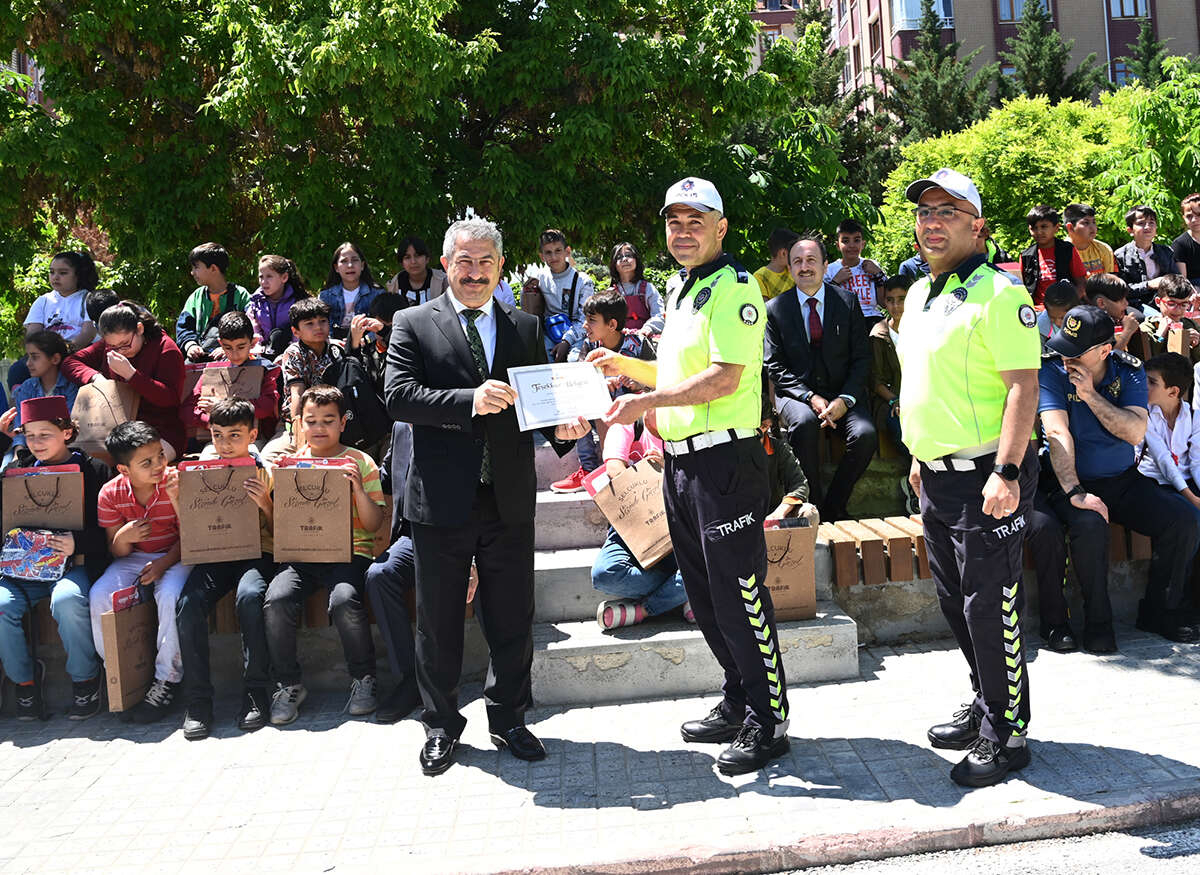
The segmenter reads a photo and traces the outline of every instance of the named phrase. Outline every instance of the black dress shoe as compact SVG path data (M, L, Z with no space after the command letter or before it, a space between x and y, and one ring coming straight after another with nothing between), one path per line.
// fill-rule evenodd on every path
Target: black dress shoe
M243 691L242 700L237 723L239 729L246 732L252 732L262 728L269 720L271 698L265 688L248 688Z
M1028 747L1023 741L1019 746L1013 747L998 744L981 736L967 756L951 769L951 779L959 785L970 787L982 787L994 785L1004 780L1010 772L1016 771L1029 765L1031 757Z
M428 737L422 749L420 756L420 762L422 770L425 775L432 776L443 773L452 765L454 752L458 743L457 739L443 734L436 734Z
M527 727L522 725L512 728L501 733L490 733L491 740L499 748L507 748L513 756L519 759L529 761L538 761L546 758L546 751L542 743Z
M212 701L208 699L198 699L188 704L182 727L185 740L201 740L209 737L213 720L213 714Z
M388 694L381 699L375 715L377 722L388 724L394 723L408 716L421 702L420 693L415 681L409 680L398 685Z
M723 743L733 741L737 736L743 726L741 721L734 722L724 714L719 706L713 708L707 716L699 720L686 722L681 727L681 735L684 741L696 743Z
M959 710L949 722L935 725L928 730L927 736L932 746L940 749L963 750L971 748L977 741L982 720L982 714L972 702Z
M1049 627L1042 635L1047 644L1048 649L1061 653L1073 652L1077 649L1078 645L1070 626L1066 624L1060 624Z
M1083 635L1083 646L1086 651L1099 654L1119 652L1111 624L1099 624L1085 627Z
M1194 643L1200 640L1200 630L1183 615L1171 614L1156 614L1140 608L1135 626L1140 630L1157 634L1168 640L1180 643Z
M724 775L738 775L760 770L771 761L785 754L790 748L790 742L786 734L776 737L771 736L772 730L765 730L756 726L744 725L731 745L718 756L717 763L718 770Z

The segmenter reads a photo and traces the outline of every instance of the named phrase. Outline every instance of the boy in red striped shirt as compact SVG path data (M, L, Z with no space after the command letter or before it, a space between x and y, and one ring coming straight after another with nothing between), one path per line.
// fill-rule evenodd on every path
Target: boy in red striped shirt
M138 583L153 587L158 617L157 652L154 681L143 700L128 713L134 723L152 723L166 714L175 698L177 687L182 678L182 661L175 617L177 601L191 568L180 564L179 520L163 484L168 467L162 442L157 431L147 423L137 421L118 424L104 441L120 475L101 487L97 502L98 522L105 529L113 562L90 590L90 606L94 641L98 654L104 659L100 614L112 610L112 593Z

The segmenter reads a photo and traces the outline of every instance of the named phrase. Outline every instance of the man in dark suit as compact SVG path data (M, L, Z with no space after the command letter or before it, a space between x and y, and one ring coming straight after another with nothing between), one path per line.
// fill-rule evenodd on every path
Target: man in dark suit
M504 262L501 235L493 223L477 218L457 222L447 231L441 260L449 281L449 291L431 302L396 313L387 359L385 397L392 417L413 424L413 451L404 497L404 516L410 523L415 557L417 602L416 676L423 702L427 739L420 756L423 772L432 776L448 769L465 722L456 705L463 650L463 614L471 562L476 561L479 583L474 603L491 655L484 689L491 740L521 759L536 760L546 756L541 742L524 726L524 712L531 702L532 627L534 587L534 527L536 483L532 434L520 432L513 405L517 394L504 380L509 368L546 363L541 321L492 298ZM560 425L548 435L561 456L591 427L582 419L573 425Z
M867 381L871 358L865 320L855 296L835 284L823 282L828 256L823 242L815 236L802 236L789 251L789 267L797 288L768 301L765 341L765 364L775 388L777 408L790 442L810 484L811 500L818 505L823 522L847 518L847 504L854 486L865 471L877 447L878 437L869 412ZM845 439L845 453L827 490L821 488L818 443L821 428L833 428Z

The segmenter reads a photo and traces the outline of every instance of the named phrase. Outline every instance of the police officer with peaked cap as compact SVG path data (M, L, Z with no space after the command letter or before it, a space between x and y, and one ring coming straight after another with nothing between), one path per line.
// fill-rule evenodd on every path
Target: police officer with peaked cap
M755 771L787 751L788 702L771 597L764 581L767 563L763 526L769 495L767 458L756 431L760 423L765 313L759 288L743 267L721 250L728 227L719 193L709 181L691 176L670 187L663 206L668 250L687 271L686 279L664 302L665 323L655 365L600 349L588 357L608 375L621 374L656 388L649 392L620 396L605 417L607 423L631 423L654 407L665 448L664 495L672 543L696 622L725 673L722 702L702 719L685 723L680 730L686 742L733 742L718 758L717 766L725 775Z
M1037 406L1040 341L1031 300L1025 288L976 253L976 239L984 220L978 189L968 177L948 168L908 185L905 196L914 203L915 229L932 272L910 287L897 349L904 376L900 399L901 425L913 457L910 479L920 498L927 550L942 609L970 669L974 698L950 722L933 726L927 734L934 747L970 751L951 771L952 780L966 786L988 786L1031 762L1025 736L1030 716L1028 681L1021 628L1023 539L1037 478L1037 462L1031 439Z

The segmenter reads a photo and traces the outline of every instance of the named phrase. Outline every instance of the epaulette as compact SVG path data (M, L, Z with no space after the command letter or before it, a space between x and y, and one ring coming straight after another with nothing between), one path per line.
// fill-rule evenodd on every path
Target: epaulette
M1112 356L1118 361L1127 364L1134 368L1141 368L1144 364L1139 358L1123 350L1113 349Z
M745 269L740 269L736 271L737 278L737 282L741 284L748 284L750 275Z

